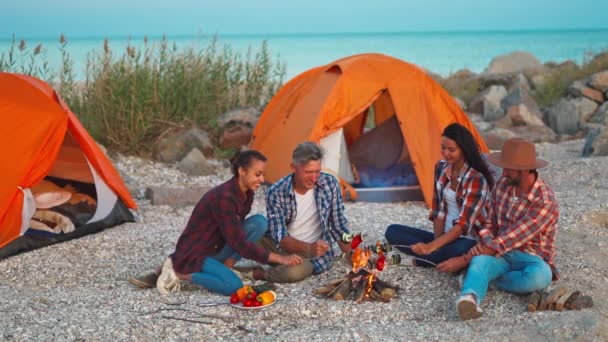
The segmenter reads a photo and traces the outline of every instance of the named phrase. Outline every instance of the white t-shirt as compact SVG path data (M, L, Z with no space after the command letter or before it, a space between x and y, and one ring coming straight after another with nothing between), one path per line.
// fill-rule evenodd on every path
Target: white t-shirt
M290 236L300 241L311 243L319 240L322 236L322 232L320 218L317 210L316 201L314 195L314 189L310 189L303 195L295 193L297 206L296 217L287 227L287 231Z
M458 219L459 213L458 206L456 200L456 192L449 187L446 187L444 194L447 206L447 214L446 216L444 232L448 232L449 230L453 228L453 224L454 220Z

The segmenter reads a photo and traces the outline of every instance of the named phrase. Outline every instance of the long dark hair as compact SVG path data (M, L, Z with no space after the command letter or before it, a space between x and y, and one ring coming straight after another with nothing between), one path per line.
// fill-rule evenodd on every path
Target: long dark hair
M260 152L256 150L247 150L245 151L237 151L234 156L230 159L231 165L231 169L234 176L238 176L238 171L239 167L246 169L249 167L254 159L264 162L268 159Z
M494 185L494 178L488 165L481 154L480 147L469 130L460 124L456 123L452 123L445 128L441 135L455 141L463 153L465 161L472 167L484 176L489 185L490 189L492 189Z

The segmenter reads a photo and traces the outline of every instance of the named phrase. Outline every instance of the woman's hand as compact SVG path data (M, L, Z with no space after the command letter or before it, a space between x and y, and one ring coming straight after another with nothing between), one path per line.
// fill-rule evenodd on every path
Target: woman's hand
M470 249L469 253L475 256L484 254L485 255L493 255L497 253L491 248L487 246L480 242L478 242L474 247Z
M412 251L415 253L419 255L427 255L432 253L436 250L430 245L432 244L421 243L417 243L412 246Z
M439 271L451 273L455 272L463 268L468 264L464 257L460 256L461 257L454 257L440 263L436 267Z

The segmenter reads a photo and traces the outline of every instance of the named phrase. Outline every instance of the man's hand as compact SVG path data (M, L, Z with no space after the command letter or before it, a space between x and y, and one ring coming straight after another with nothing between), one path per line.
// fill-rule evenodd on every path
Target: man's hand
M444 272L453 273L463 268L468 264L466 260L463 256L458 256L460 257L454 257L442 262L438 264L436 268L440 271Z
M495 251L491 248L480 242L479 242L468 252L474 256L479 255L492 255L496 254L496 251Z
M339 240L337 242L339 247L345 255L350 255L351 251L352 253L352 247L351 249L350 243L346 243Z
M434 252L434 250L430 244L422 243L417 243L412 246L412 251L417 254L420 255L426 255L430 254Z
M326 241L322 240L318 240L308 245L309 253L307 254L311 257L318 257L322 256L326 254L330 247L330 246Z
M302 257L296 254L291 254L293 255L280 256L278 263L283 265L292 266L301 264L303 260Z

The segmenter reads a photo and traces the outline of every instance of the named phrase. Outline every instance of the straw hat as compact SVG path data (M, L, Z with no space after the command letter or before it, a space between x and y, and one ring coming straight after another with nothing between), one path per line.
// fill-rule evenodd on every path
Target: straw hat
M548 162L544 160L536 158L535 145L521 138L511 138L506 141L503 146L501 152L492 153L488 156L488 160L492 163L502 168L516 170L526 170L539 169L547 166Z

